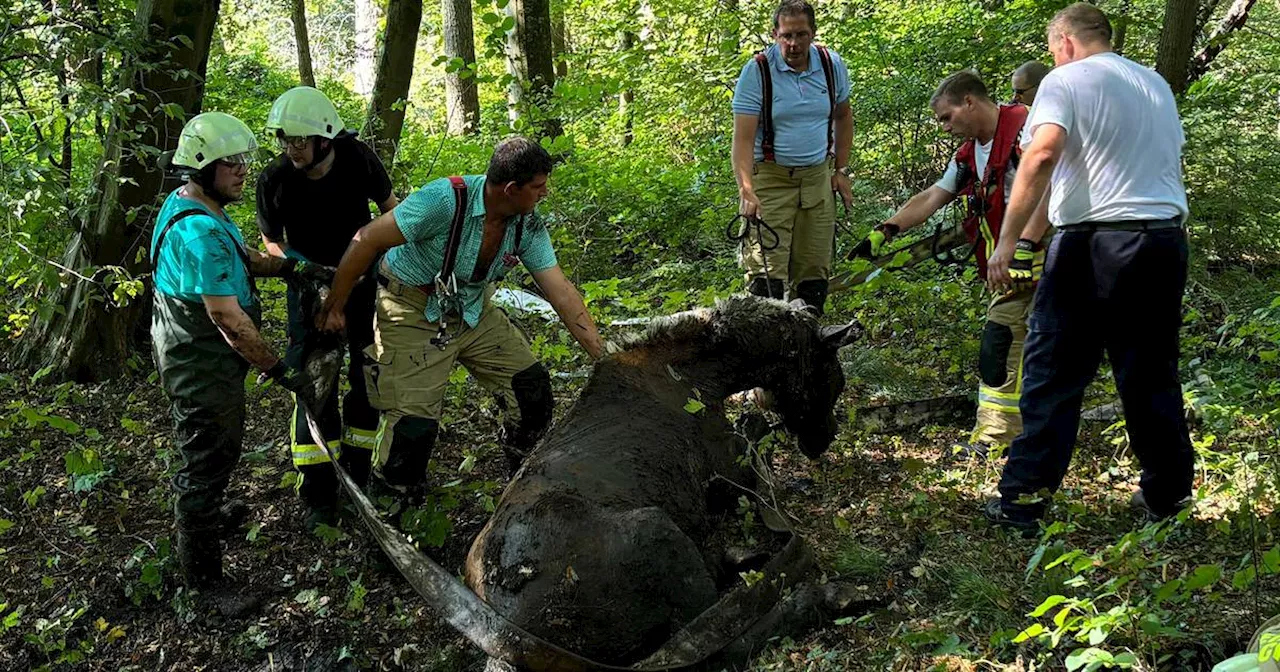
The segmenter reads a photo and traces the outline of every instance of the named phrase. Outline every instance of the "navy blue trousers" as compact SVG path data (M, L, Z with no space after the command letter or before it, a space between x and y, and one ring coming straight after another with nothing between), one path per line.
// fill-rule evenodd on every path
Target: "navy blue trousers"
M1020 496L1058 489L1069 465L1077 435L1083 393L1096 374L1104 350L1110 360L1123 407L1131 448L1142 466L1141 486L1149 506L1159 514L1174 512L1177 503L1191 493L1194 456L1185 420L1178 371L1181 300L1186 283L1188 250L1185 232L1179 228L1148 231L1062 231L1053 238L1031 312L1024 354L1023 391L1019 406L1025 429L1012 444L999 486L1004 514L1016 519L1035 519L1043 515L1046 502L1017 504Z

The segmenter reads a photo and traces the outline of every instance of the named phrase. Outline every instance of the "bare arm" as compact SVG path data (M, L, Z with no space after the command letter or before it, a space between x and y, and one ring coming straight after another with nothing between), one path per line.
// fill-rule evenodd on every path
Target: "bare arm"
M1023 154L1015 179L1009 203L1002 222L1000 238L995 251L988 259L987 285L998 291L1010 285L1009 266L1018 239L1039 233L1041 238L1048 225L1047 210L1047 193L1052 174L1060 158L1067 137L1064 129L1056 124L1046 123L1037 127L1030 145Z
M341 330L344 326L343 312L351 290L359 279L369 268L375 258L384 251L407 242L399 228L393 211L388 211L360 229L352 239L339 264L329 293L317 321L325 329L331 331Z
M283 258L287 258L287 253L290 247L286 242L280 241L273 241L262 235L261 237L268 256Z
M1018 168L1009 202L1001 227L1000 246L1007 245L1011 249L1022 234L1033 214L1043 201L1054 169L1062 154L1066 138L1066 131L1056 124L1046 123L1037 127L1030 145L1023 155Z
M834 144L836 173L832 176L832 188L840 194L846 208L852 208L851 179L839 171L849 165L853 128L853 116L848 101L837 105L835 109L834 130Z
M735 176L739 189L740 203L739 214L746 216L758 216L759 202L754 192L753 177L755 137L759 122L758 116L749 114L735 114L732 147L732 162Z
M910 199L893 215L885 221L899 227L900 232L916 227L926 221L936 212L954 199L955 195L935 185L918 193Z
M249 363L261 371L268 371L280 360L264 340L249 316L241 308L235 296L223 296L201 295L207 314L217 327L228 344Z
M567 279L559 266L548 268L531 274L573 337L593 359L599 359L603 354L603 344L596 326L575 286Z
M394 193L390 193L385 201L377 204L380 212L384 214L392 210L398 205L399 201Z

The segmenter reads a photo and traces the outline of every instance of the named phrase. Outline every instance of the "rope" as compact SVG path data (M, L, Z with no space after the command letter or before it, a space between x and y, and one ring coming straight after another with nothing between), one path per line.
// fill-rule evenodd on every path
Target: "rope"
M762 219L756 216L746 216L739 214L734 216L726 226L725 235L730 240L744 246L754 225L756 240L761 249L761 256L766 288L769 298L782 299L782 295L777 297L772 295L772 285L769 281L769 272L767 256L765 252L776 249L780 244L779 234ZM772 244L766 246L764 236L766 230L772 238ZM735 230L735 226L740 218L744 221L743 225Z

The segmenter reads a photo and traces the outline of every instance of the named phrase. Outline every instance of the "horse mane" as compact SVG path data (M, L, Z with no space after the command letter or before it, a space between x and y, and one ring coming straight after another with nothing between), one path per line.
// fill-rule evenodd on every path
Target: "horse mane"
M814 318L782 301L741 294L718 300L713 308L702 308L658 318L650 322L644 333L625 341L625 349L691 349L696 354L729 340L736 341L739 347L748 352L760 351L766 342L777 343L776 339L780 337L787 341L793 341L780 327L790 320L813 320Z

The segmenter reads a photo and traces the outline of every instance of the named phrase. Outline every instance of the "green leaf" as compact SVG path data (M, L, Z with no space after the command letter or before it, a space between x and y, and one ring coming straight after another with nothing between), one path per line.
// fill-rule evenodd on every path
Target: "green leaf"
M1045 628L1040 623L1035 623L1022 631L1013 639L1013 643L1020 643L1043 634L1045 632Z
M1058 594L1048 596L1033 612L1027 615L1035 619L1041 617L1051 609L1056 606L1067 600L1065 596Z
M1218 581L1222 575L1222 570L1220 566L1214 564L1198 566L1184 584L1184 588L1188 593L1210 585Z
M1232 579L1232 586L1237 590L1244 590L1250 587L1256 580L1257 576L1256 569L1251 564L1234 573Z
M696 399L690 398L684 407L685 411L691 414L696 414L705 409L705 404Z
M1043 557L1048 549L1048 544L1043 544L1038 547L1029 560L1027 564L1024 579L1024 581L1029 581L1032 574L1043 558Z
M14 522L8 519L0 518L0 537L4 534L9 530L15 526Z
M1280 545L1276 545L1262 556L1262 566L1265 574L1275 574L1280 571Z
M1104 664L1109 664L1114 661L1114 657L1109 652L1097 648L1091 647L1086 649L1077 649L1068 654L1065 660L1066 669L1070 672L1081 668L1087 665L1091 665L1089 669L1096 669Z

